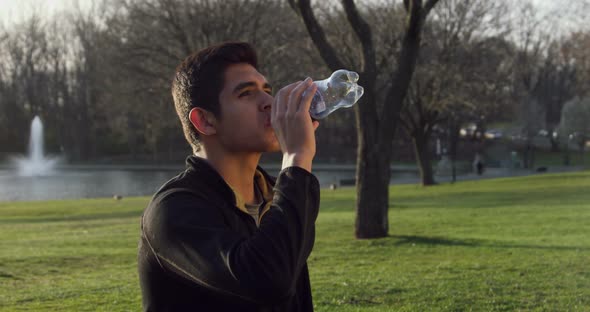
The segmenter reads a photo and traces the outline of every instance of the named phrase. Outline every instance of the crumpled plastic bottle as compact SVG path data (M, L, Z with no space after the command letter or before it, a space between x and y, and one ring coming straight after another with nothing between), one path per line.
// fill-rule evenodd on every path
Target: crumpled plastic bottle
M364 93L363 87L357 84L360 76L355 72L343 69L335 71L329 78L313 82L318 86L316 93L313 98L310 109L310 114L313 119L324 119L330 114L342 107L350 107L354 105Z

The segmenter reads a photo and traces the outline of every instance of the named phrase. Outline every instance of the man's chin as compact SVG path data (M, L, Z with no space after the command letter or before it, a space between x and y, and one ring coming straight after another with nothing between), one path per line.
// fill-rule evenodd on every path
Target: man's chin
M266 153L271 153L280 152L281 150L279 145L277 142L277 144L270 146L266 151Z
M273 132L272 139L266 142L268 143L265 152L270 153L277 152L281 152L280 145Z

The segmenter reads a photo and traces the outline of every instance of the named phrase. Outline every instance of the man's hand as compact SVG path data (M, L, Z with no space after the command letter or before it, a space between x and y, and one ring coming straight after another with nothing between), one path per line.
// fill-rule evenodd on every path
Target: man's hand
M308 77L305 81L293 83L279 90L273 102L271 117L271 122L283 154L282 169L292 166L297 166L311 172L312 161L315 155L316 149L316 144L314 132L320 123L311 119L309 112L312 99L318 87Z

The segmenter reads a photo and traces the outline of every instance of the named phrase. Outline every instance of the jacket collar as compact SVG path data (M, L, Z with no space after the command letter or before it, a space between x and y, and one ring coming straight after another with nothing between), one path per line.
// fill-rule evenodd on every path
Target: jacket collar
M247 213L245 206L245 202L240 194L234 190L213 167L205 159L193 155L186 158L186 167L188 172L192 172L201 177L199 180L203 181L202 177L206 177L205 183L219 191L224 198L229 198L234 206ZM274 195L273 193L273 189L275 182L275 178L272 177L258 165L257 167L254 179L262 193L265 203L271 203Z

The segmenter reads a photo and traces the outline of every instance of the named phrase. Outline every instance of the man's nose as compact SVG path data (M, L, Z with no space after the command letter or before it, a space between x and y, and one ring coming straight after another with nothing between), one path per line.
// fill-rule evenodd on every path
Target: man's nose
M274 99L275 98L271 95L267 93L264 93L263 98L261 102L261 110L264 111L270 111L272 107L272 103Z

